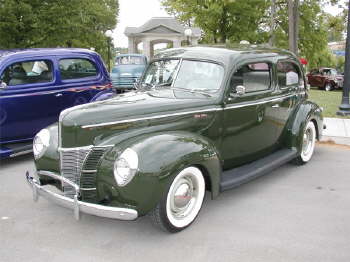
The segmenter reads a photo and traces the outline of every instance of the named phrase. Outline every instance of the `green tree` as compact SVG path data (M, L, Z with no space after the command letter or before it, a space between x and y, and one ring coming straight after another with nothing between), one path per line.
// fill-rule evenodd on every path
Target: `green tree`
M326 14L325 20L327 28L328 36L328 40L329 42L340 41L344 39L344 33L346 29L347 12L342 12L344 13L334 16L330 14Z
M268 5L269 0L252 0L248 1L244 0L161 0L161 2L169 14L173 15L183 23L189 25L193 24L200 27L204 32L204 38L205 42L221 43L225 43L228 39L232 41L248 40L253 41L260 41L261 37L257 35L262 32L259 27L262 23L264 19L264 12Z
M106 40L104 33L107 29L112 29L116 26L118 10L118 0L14 0L0 0L0 49L17 48L42 47L82 47L86 48L93 47L99 52L106 53Z
M233 43L237 43L242 40L247 40L253 44L267 43L271 31L274 35L274 40L276 47L288 49L288 11L287 0L276 0L275 5L276 9L273 30L271 30L271 5L272 1L268 0L169 0L161 0L162 4L168 12L176 17L185 24L191 23L202 28L204 34L202 42L210 43L225 42L228 40ZM305 57L309 60L311 68L334 63L335 59L328 49L327 45L330 25L338 27L338 19L336 24L330 23L328 15L320 8L327 3L338 4L339 0L301 0L299 7L299 40L298 44L300 56Z

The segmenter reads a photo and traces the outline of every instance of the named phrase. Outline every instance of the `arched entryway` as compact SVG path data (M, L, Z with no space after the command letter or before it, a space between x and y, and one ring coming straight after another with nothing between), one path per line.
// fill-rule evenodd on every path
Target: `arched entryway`
M195 27L191 28L182 26L176 19L169 17L161 18L153 18L140 27L128 27L125 29L125 33L128 38L128 49L129 53L136 53L138 49L137 47L141 42L143 47L143 52L148 58L152 58L154 54L154 46L161 43L171 44L174 48L181 47L181 44L183 41L190 42L191 45L197 45L198 41L201 36L201 30ZM185 35L185 30L192 33L189 35Z

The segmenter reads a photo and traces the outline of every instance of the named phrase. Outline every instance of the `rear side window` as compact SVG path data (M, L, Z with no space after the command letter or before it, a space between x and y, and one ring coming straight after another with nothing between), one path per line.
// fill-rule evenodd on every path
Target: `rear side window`
M62 80L79 79L89 77L97 76L97 68L95 64L91 61L87 59L78 59L72 58L74 59L61 59L59 62L59 66L61 77Z
M9 86L15 86L20 85L42 83L51 82L53 79L53 69L52 62L48 60L35 60L31 61L16 62L7 67L2 74L0 78Z
M231 86L235 89L239 85L243 85L245 88L245 92L247 93L251 92L255 92L267 90L270 88L271 80L271 68L270 64L266 63L249 63L251 64L246 64L240 67L233 75L231 79Z
M299 69L297 65L291 62L287 62L286 61L282 62L278 62L277 65L277 75L278 83L281 88L289 86L298 85L299 85L300 81L300 74L301 76Z

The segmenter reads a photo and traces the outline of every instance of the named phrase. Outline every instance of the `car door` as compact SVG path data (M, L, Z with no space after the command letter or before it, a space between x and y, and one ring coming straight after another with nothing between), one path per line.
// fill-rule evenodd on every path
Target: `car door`
M298 100L299 100L298 96L305 96L305 86L302 71L299 65L295 61L289 60L285 60L281 59L276 62L275 70L276 71L277 87L277 92L279 93L280 99L278 105L273 109L275 110L276 132L277 137L280 138L284 130L286 125L296 106Z
M108 80L105 76L100 64L90 56L86 55L79 55L74 56L63 56L57 57L57 62L59 66L59 83L63 91L62 94L62 99L61 110L77 105L89 102L98 94L103 90L110 88Z
M274 83L272 80L272 61L255 61L242 64L234 72L231 77L228 94L225 100L224 115L223 119L224 133L222 144L222 152L224 160L224 169L229 168L256 160L267 152L273 149L277 142L276 133L276 125L274 118L273 108L278 102L275 92Z
M35 134L41 129L51 124L56 121L59 113L60 97L60 91L57 86L56 82L55 67L54 62L52 58L36 56L38 57L23 58L17 59L2 63L0 70L0 76L2 81L6 83L6 87L0 90L0 128L1 126L0 139L1 143L21 141L32 139Z

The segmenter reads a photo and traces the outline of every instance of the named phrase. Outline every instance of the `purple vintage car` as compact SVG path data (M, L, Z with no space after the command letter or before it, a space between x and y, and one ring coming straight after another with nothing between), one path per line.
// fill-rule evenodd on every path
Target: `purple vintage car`
M32 152L32 140L36 133L45 127L57 121L61 111L69 107L93 101L104 99L112 95L112 87L109 75L100 56L95 52L84 49L73 49L54 48L50 49L30 49L0 50L0 159Z

